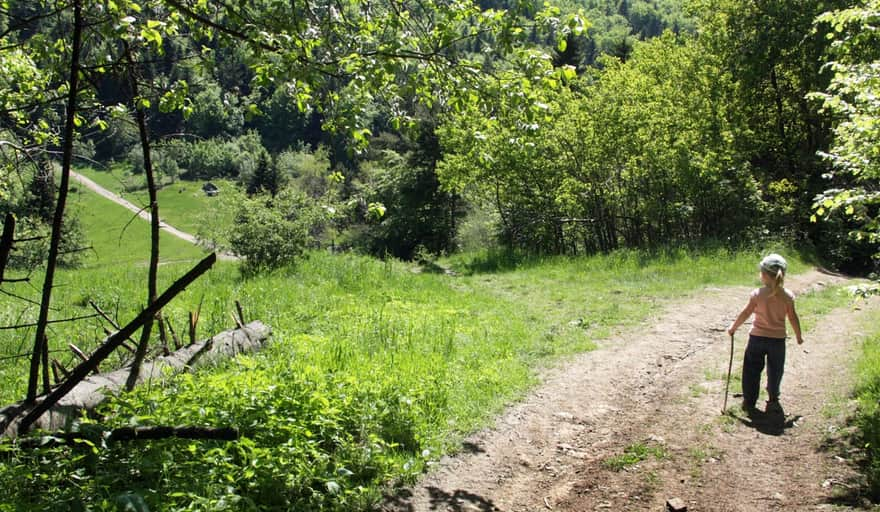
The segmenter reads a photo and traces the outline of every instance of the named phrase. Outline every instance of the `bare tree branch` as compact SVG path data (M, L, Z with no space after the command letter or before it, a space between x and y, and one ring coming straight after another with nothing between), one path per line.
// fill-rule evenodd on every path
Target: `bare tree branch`
M107 337L104 341L93 353L89 361L79 364L71 373L71 377L57 387L42 401L33 408L21 421L18 427L18 432L26 432L31 425L45 412L55 404L88 375L132 334L196 279L213 266L216 261L216 253L211 253L183 276L177 280L161 295L130 322L120 330ZM6 425L0 425L0 430L5 430Z
M67 445L72 445L80 441L99 441L113 442L143 440L153 440L171 438L233 441L239 439L239 431L232 427L171 426L142 426L140 427L122 427L101 432L70 432L56 433L50 436L31 437L18 440L14 446L21 449L31 449L50 448Z
M94 318L100 316L97 314L91 314L87 315L67 318L63 319L53 320L47 320L43 323L46 325L61 323L72 322L85 319ZM5 326L0 326L0 330L12 330L33 327L40 325L39 321L33 323L21 324L17 325Z

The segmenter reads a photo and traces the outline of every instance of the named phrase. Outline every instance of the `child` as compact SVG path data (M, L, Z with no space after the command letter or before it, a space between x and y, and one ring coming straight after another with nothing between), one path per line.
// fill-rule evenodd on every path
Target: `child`
M727 330L728 334L733 336L737 329L754 313L755 317L749 335L749 340L745 353L742 372L743 410L753 413L758 396L760 380L766 357L767 371L767 389L769 397L766 410L781 410L778 401L785 360L785 343L786 333L785 318L789 320L796 336L797 343L802 345L803 341L798 314L795 312L794 295L783 286L787 264L784 258L777 254L771 254L760 260L760 279L764 286L751 292L749 301Z

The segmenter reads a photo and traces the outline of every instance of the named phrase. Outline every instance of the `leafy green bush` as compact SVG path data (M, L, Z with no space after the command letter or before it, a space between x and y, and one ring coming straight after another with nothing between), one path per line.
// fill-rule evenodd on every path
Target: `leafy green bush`
M153 510L362 510L378 499L382 484L403 474L414 476L424 462L403 456L403 452L422 453L418 433L427 419L419 403L432 398L423 392L399 389L391 379L363 382L309 368L292 367L282 358L269 367L259 367L251 357L243 356L228 364L228 374L179 376L160 401L148 387L119 398L101 412L114 423L105 428L83 423L79 431L93 433L91 440L68 448L12 454L13 462L0 465L0 480L6 488L26 489L33 494L19 496L35 508L117 510L114 505L121 502L141 502ZM235 427L242 437L234 442L171 439L113 445L102 442L101 433L115 426L151 425L156 423ZM57 480L76 482L75 486L45 486ZM207 397L204 392L206 384L213 390Z
M276 159L276 165L279 171L292 179L297 188L311 197L321 197L328 193L331 184L329 179L331 166L327 149L322 146L313 152L304 149L297 151L285 151L279 154Z
M287 188L274 197L261 195L250 198L242 198L236 208L235 220L229 240L233 252L244 258L242 269L245 274L251 274L261 270L274 268L293 263L299 258L312 239L313 229L323 221L323 211L316 204L300 192Z

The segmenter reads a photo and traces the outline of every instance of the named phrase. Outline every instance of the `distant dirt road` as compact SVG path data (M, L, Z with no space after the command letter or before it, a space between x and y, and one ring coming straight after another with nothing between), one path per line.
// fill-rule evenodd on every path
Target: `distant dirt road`
M71 176L79 183L94 192L120 205L137 214L141 218L149 222L151 221L151 215L149 209L145 207L140 207L123 198L119 195L112 192L104 188L92 180L78 173L71 171ZM164 222L160 219L159 227L170 234L198 246L198 241L196 237L190 234L180 230ZM234 255L226 253L218 253L218 257L222 259L238 259Z
M598 350L580 355L546 375L542 385L496 420L495 427L474 435L463 443L463 454L444 458L416 486L402 490L380 506L384 512L465 511L535 512L540 511L665 511L668 499L690 511L745 512L776 510L850 510L862 500L855 453L845 445L846 418L854 406L847 396L852 387L852 361L862 336L859 330L870 314L877 314L880 299L875 298L856 309L847 306L811 320L803 347L789 341L781 398L784 411L743 417L738 399L731 394L727 407L736 414L721 415L731 342L724 330L746 302L750 287L706 288L674 304L644 324L600 342ZM790 277L786 285L800 295L846 280L814 270ZM737 389L748 324L737 333L731 390Z

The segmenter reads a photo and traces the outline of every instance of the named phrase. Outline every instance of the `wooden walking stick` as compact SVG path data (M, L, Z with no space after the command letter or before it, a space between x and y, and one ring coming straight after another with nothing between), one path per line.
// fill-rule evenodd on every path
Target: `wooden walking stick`
M731 333L730 338L730 356L728 368L726 385L725 389L724 402L721 413L724 414L726 411L727 400L731 375L733 358L734 348L734 337Z

